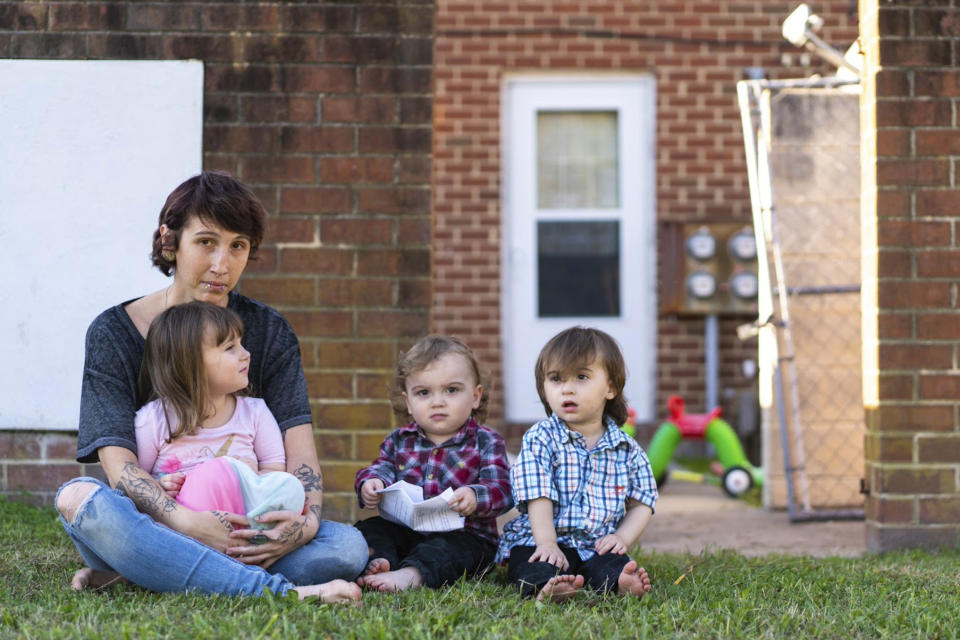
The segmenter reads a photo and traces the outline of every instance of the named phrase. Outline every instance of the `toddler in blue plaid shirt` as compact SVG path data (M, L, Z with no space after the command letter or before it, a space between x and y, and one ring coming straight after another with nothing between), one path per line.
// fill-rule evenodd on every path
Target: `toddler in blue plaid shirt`
M521 515L506 525L499 545L498 560L507 559L509 579L519 586L523 596L537 595L539 600L562 601L577 593L585 584L598 591L643 597L650 589L649 576L626 554L649 523L658 494L649 461L640 446L618 428L628 418L623 389L627 372L619 346L610 335L595 329L576 327L557 334L543 347L536 365L536 386L548 418L534 425L523 437L522 449L511 471L513 494Z

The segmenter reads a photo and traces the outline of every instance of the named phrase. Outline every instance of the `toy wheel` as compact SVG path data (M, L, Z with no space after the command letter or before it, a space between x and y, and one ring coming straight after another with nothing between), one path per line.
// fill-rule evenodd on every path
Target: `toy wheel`
M751 475L744 467L735 466L728 469L724 474L722 478L722 486L724 491L730 496L734 498L740 497L749 491L753 485L753 480Z

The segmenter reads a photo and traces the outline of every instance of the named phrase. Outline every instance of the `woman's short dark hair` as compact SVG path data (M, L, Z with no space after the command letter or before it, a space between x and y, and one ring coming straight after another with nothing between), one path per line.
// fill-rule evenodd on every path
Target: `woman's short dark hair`
M174 250L179 246L179 233L194 215L205 222L216 225L234 233L246 235L250 240L250 260L254 258L263 237L266 220L266 212L260 201L251 190L230 174L218 171L205 171L188 179L174 189L167 198L159 216L158 228L154 233L151 259L153 264L165 275L170 275L175 264L162 256L165 249ZM166 245L159 229L163 224L169 229Z

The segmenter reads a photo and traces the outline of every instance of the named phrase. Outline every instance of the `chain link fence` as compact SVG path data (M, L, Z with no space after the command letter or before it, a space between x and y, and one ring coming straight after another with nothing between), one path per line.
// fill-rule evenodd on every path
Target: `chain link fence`
M862 393L860 312L859 97L856 85L842 87L832 80L776 81L741 81L739 89L760 259L759 350L763 445L762 462L766 477L764 500L767 506L787 508L793 520L863 516L860 480L863 474L865 429Z

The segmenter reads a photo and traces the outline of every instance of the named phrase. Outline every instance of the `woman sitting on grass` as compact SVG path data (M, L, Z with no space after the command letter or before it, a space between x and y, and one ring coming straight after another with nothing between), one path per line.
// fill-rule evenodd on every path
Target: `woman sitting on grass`
M257 596L265 589L282 594L296 587L301 597L312 595L328 600L356 599L360 595L331 580L354 580L364 568L368 554L364 539L354 527L321 520L322 483L312 431L310 409L297 338L283 317L271 308L231 291L261 243L266 213L252 191L227 174L207 171L184 182L170 194L160 214L153 241L152 263L174 280L168 287L110 308L95 319L88 330L81 398L77 460L86 463L99 461L111 485L92 478L78 478L62 486L55 501L64 526L89 568L77 572L71 585L76 589L100 585L119 574L134 583L155 591ZM198 512L183 507L166 493L179 489L174 476L166 477L164 486L138 465L134 420L138 407L137 382L144 350L144 338L153 320L168 307L191 301L202 301L231 309L239 315L245 328L243 345L252 355L248 375L256 396L263 398L282 431L287 470L297 477L305 489L307 510L263 513L259 521L274 524L268 532L249 527L245 516L218 510Z

